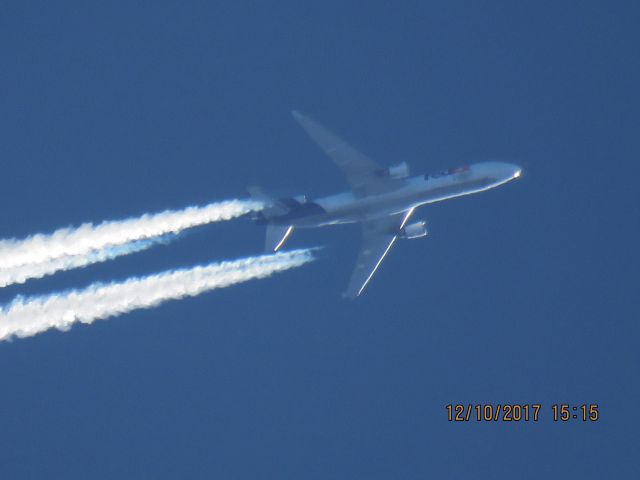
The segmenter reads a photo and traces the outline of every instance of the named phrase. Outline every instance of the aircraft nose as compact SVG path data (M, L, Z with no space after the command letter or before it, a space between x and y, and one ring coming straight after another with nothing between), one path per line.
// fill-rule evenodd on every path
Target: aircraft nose
M492 161L493 162L486 162L482 165L482 169L487 172L488 175L501 181L515 179L521 176L522 172L522 168L516 164Z
M496 172L499 172L499 177L505 179L515 179L521 176L522 172L522 168L516 164L501 162L496 162Z

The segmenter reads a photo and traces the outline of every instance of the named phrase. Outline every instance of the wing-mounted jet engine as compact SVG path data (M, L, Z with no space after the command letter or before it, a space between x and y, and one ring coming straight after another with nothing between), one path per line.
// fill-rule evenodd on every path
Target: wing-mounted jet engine
M403 179L409 177L410 173L409 166L405 161L401 163L397 164L390 167L381 171L380 175L384 177L389 177L393 179Z
M411 239L420 238L426 236L428 233L425 221L419 221L407 225L400 230L399 237L405 239Z

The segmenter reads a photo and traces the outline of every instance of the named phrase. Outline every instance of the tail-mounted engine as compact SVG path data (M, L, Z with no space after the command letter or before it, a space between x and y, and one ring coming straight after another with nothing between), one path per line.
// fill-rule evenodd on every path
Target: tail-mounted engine
M260 187L252 186L248 188L252 199L265 204L261 210L253 212L249 215L258 223L263 224L268 222L274 218L283 216L295 210L299 210L309 205L308 198L304 195L299 195L292 197L278 198L265 192Z
M404 239L413 239L423 237L428 234L425 221L420 221L405 226L405 227L400 230L399 236Z

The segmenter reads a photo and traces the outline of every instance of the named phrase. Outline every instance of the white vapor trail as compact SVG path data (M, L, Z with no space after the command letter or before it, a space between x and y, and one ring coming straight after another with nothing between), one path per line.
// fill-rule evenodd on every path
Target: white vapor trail
M52 328L67 330L74 323L79 322L89 324L96 320L123 314L136 309L151 308L169 300L198 295L206 291L269 276L274 273L300 266L314 259L311 250L306 249L217 263L185 269L169 271L138 278L131 278L120 283L94 284L83 290L74 290L37 297L18 297L9 304L0 308L0 340L6 340L14 337L28 337Z
M154 243L153 238L176 233L188 228L223 220L228 220L262 208L261 202L245 200L230 200L199 207L191 207L181 210L142 215L141 217L115 221L109 221L96 225L87 223L75 228L62 228L50 234L37 234L21 240L15 239L0 240L0 287L13 283L20 283L34 277L40 277L61 270L83 266L147 248ZM128 244L145 240L152 240L146 243Z
M38 263L27 264L0 270L0 288L4 287L11 284L19 284L24 283L29 279L36 278L40 278L62 270L68 270L114 259L120 256L139 252L147 249L154 245L161 243L165 244L171 241L176 235L171 234L149 239L136 241L91 252L87 254L73 255L69 255L51 259Z

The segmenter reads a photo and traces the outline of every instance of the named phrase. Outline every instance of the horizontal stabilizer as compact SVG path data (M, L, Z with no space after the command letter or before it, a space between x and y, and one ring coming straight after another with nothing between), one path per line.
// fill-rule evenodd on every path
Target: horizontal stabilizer
M274 252L279 250L286 242L292 233L294 228L293 226L281 225L277 225L270 223L267 226L266 231L265 252Z

